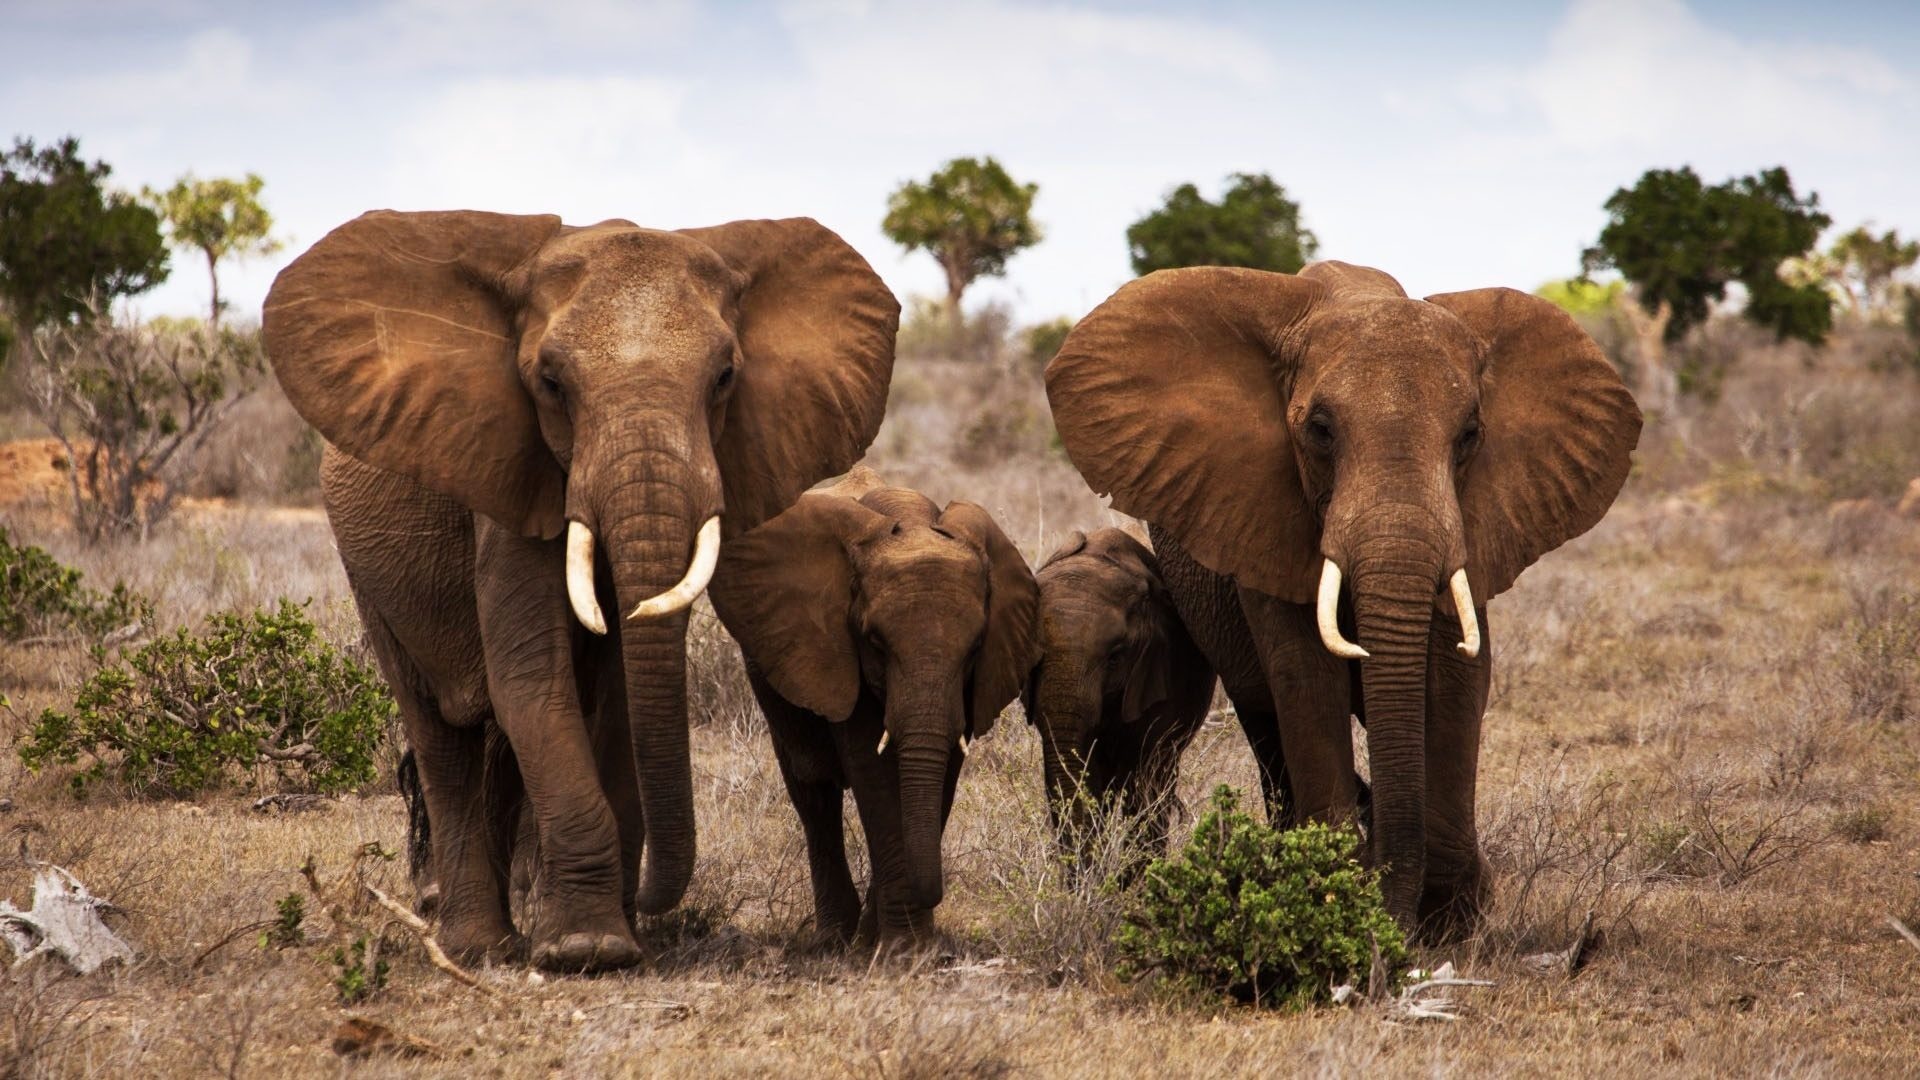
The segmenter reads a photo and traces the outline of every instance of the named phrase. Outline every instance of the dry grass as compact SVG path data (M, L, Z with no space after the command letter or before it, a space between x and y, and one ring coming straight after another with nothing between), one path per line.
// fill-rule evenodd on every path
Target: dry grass
M497 999L455 985L398 937L390 988L360 1007L337 1006L326 948L262 949L255 937L308 856L337 874L368 841L400 846L405 818L397 796L364 795L306 815L256 816L239 793L189 803L71 802L55 778L24 776L7 746L27 717L74 685L88 663L78 652L0 650L0 797L0 895L25 899L20 839L126 908L120 927L143 955L137 967L80 981L43 970L15 973L0 994L0 1075L307 1075L341 1068L330 1041L344 1015L373 1019L437 1048L423 1059L374 1059L370 1072L432 1075L806 1073L901 1076L1441 1073L1899 1075L1920 1059L1920 956L1887 922L1920 925L1920 527L1910 522L1837 543L1825 500L1860 491L1837 477L1875 474L1874 454L1920 473L1918 436L1896 439L1873 418L1920 412L1913 376L1850 371L1821 393L1864 418L1834 451L1819 425L1801 424L1798 455L1742 431L1788 423L1759 405L1826 386L1828 373L1762 364L1730 374L1718 406L1649 432L1647 464L1605 523L1535 568L1491 606L1497 677L1482 759L1481 821L1499 895L1477 938L1427 955L1499 984L1470 994L1460 1023L1394 1027L1369 1010L1272 1016L1163 1000L1112 979L1106 950L1123 898L1061 873L1047 838L1037 739L1014 711L969 759L946 842L951 881L939 949L877 962L813 949L804 848L731 645L707 613L695 618L692 672L701 863L685 910L644 929L654 960L638 973L533 982L520 968L485 972ZM1035 560L1073 530L1113 520L1039 433L955 455L984 411L1046 410L1031 379L989 366L904 360L875 463L893 481L984 503ZM323 520L312 514L204 510L181 515L145 546L86 550L56 532L15 530L103 578L123 577L159 599L164 620L309 595L329 635L350 643L358 632ZM1230 717L1202 730L1183 768L1176 834L1214 783L1253 788L1253 768ZM1537 974L1525 957L1564 946L1590 913L1604 939L1578 975ZM401 896L398 866L375 870Z

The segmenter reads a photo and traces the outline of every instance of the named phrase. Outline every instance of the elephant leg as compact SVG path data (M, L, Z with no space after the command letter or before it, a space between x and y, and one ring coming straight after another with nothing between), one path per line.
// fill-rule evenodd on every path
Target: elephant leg
M503 960L513 954L515 937L501 901L501 885L486 801L479 795L485 788L485 723L450 726L407 653L365 601L360 604L370 643L397 704L425 809L429 847L423 882L418 883L439 914L438 939L450 954L468 961Z
M786 701L751 667L748 680L766 718L783 780L805 835L816 916L816 929L821 938L844 944L855 939L862 913L861 897L851 877L846 851L843 812L844 796L833 738L823 719Z
M563 563L558 544L532 542L484 529L477 559L478 606L491 696L498 723L516 757L538 840L539 905L532 915L533 961L540 966L561 970L591 970L635 964L641 958L625 912L620 833L601 781L593 743L582 713L575 675L574 630L562 579Z
M1264 691L1259 698L1230 696L1234 702L1236 715L1256 764L1269 823L1278 828L1288 828L1297 824L1278 718L1273 711L1270 692Z
M622 909L630 922L634 919L645 828L630 733L625 671L616 622L604 638L587 637L580 700L592 703L591 718L592 753L598 766L598 776L618 829ZM603 610L610 610L610 590L602 598Z
M1418 911L1423 934L1444 941L1472 932L1490 895L1490 878L1479 846L1475 818L1477 766L1482 721L1488 700L1493 656L1485 607L1477 611L1483 636L1478 659L1464 658L1454 647L1461 638L1457 619L1435 618L1430 634L1428 666L1428 706L1425 739L1427 786L1425 809L1427 852L1426 869Z
M909 885L897 763L894 756L875 752L884 725L882 708L865 693L850 719L833 729L841 763L854 794L856 807L868 845L870 874L857 940L879 946L913 935L915 923Z
M1244 588L1240 592L1246 618L1261 659L1273 701L1292 804L1294 822L1347 822L1357 818L1357 777L1354 770L1348 662L1331 655L1320 642L1312 607L1284 602Z

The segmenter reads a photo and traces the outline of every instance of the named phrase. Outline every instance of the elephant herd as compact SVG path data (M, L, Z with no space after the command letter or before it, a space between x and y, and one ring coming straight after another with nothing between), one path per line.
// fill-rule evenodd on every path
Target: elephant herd
M762 220L667 232L616 220L575 228L552 216L373 211L335 229L280 273L263 310L267 352L290 401L324 437L323 500L367 635L399 706L429 838L417 882L449 952L577 972L639 963L635 916L665 913L682 899L696 864L686 671L688 608L703 591L738 644L806 841L819 933L841 941L886 942L923 936L943 893L941 837L967 752L1016 697L1042 736L1045 784L1063 835L1098 802L1126 809L1151 845L1165 844L1165 794L1220 682L1235 706L1276 823L1353 820L1365 826L1390 910L1406 926L1435 937L1470 929L1488 891L1474 823L1475 772L1492 657L1485 605L1535 559L1598 522L1624 482L1641 423L1638 409L1608 361L1571 319L1543 300L1501 288L1409 299L1386 273L1329 261L1292 275L1218 266L1162 271L1126 284L1079 323L1045 371L1046 389L1065 451L1092 488L1147 525L1153 548L1114 528L1074 537L1034 572L983 508L892 487L858 463L884 417L900 305L858 252L812 219ZM849 871L842 814L848 788L870 850L864 896ZM1371 790L1355 774L1350 718L1368 727Z

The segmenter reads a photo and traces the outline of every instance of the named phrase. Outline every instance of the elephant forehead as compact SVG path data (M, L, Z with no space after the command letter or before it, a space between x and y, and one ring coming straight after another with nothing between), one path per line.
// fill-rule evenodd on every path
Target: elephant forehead
M1388 370L1440 362L1466 371L1476 362L1483 346L1460 320L1447 310L1423 301L1389 297L1374 297L1329 305L1316 315L1306 333L1308 362L1334 360Z
M1091 607L1124 609L1145 592L1146 583L1105 556L1087 552L1060 560L1044 568L1036 577L1044 606L1049 609L1069 609Z

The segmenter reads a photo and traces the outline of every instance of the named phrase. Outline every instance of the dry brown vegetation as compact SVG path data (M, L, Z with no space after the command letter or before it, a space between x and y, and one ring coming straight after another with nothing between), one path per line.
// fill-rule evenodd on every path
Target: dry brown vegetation
M693 642L700 867L684 910L645 929L652 961L632 974L538 980L519 967L483 972L491 997L442 976L404 932L392 931L389 987L361 1005L336 1004L329 920L310 902L306 947L266 949L257 938L308 857L333 877L369 842L401 846L405 811L388 789L298 814L261 816L243 791L186 803L69 799L58 777L23 774L10 745L30 717L74 686L91 663L79 650L0 648L0 797L0 896L26 900L20 846L63 865L125 910L117 925L142 955L135 967L79 979L40 966L0 984L0 1075L307 1075L341 1068L332 1040L348 1016L387 1026L401 1038L364 1067L433 1075L802 1073L900 1076L1330 1074L1385 1067L1397 1073L1868 1075L1910 1073L1920 1056L1920 953L1888 921L1920 924L1920 526L1890 509L1920 465L1920 382L1910 371L1874 369L1845 343L1821 354L1743 341L1712 405L1695 401L1649 428L1630 489L1598 529L1545 559L1491 606L1497 677L1482 759L1480 814L1499 899L1477 938L1423 955L1499 985L1465 993L1458 1023L1390 1024L1376 1008L1277 1016L1164 998L1111 976L1107 949L1124 897L1064 881L1051 859L1035 736L1013 716L969 758L946 844L951 877L940 949L881 960L811 950L804 847L730 644L703 607ZM957 362L904 358L873 463L894 481L985 504L1035 561L1072 530L1114 521L1054 450L1039 383L1025 358ZM84 548L41 516L0 521L106 582L122 577L158 600L163 623L307 596L335 642L354 643L358 630L323 519L311 511L189 507L145 544ZM1191 808L1220 781L1252 790L1253 768L1232 719L1215 717L1186 759L1179 796ZM1526 957L1567 946L1584 923L1599 937L1579 972L1539 971ZM403 867L373 859L375 882L408 896Z

